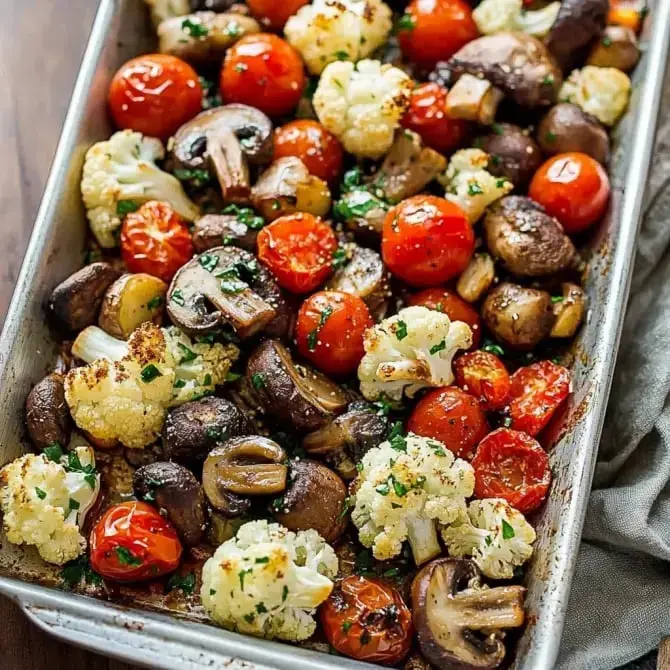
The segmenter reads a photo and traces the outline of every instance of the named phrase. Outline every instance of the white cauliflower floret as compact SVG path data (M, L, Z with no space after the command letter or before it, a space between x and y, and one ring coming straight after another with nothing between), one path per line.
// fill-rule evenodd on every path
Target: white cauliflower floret
M347 151L359 157L378 158L387 152L393 144L394 132L408 107L410 94L413 86L411 79L401 70L388 64L383 65L377 60L363 60L356 64L347 61L330 63L324 70L313 98L314 108L320 122L330 131L339 138Z
M47 450L53 460L45 454L28 454L13 461L0 470L0 506L4 514L4 529L10 543L34 545L43 559L48 562L61 565L80 556L86 550L87 542L80 530L86 514L94 504L100 490L100 476L96 473L93 451L90 447L79 447L64 456L58 447L51 447Z
M520 512L514 509L504 499L485 499L471 502L466 514L442 529L442 536L451 556L471 556L484 575L493 579L508 579L513 577L515 567L523 565L531 556L533 552L532 545L536 538L535 531Z
M539 37L547 36L552 27L560 9L560 2L553 2L538 10L525 10L522 0L483 0L473 12L472 16L480 33L487 35L505 31L514 32L522 32Z
M564 102L570 102L580 107L583 111L595 116L603 125L614 126L626 110L631 92L631 81L626 74L616 68L606 67L586 66L579 70L573 70L562 86L559 93L559 99Z
M513 184L507 179L493 176L487 170L490 155L479 149L465 149L456 152L451 157L444 177L439 180L446 188L445 198L459 206L466 214L470 223L475 224L484 213L487 207L513 190Z
M396 433L391 439L368 451L363 458L361 471L358 477L352 521L359 530L359 540L364 546L372 548L373 555L379 560L387 560L399 555L404 540L409 540L416 563L420 565L440 553L435 523L448 524L465 514L466 506L465 499L474 493L474 470L465 460L457 459L440 441L411 434L405 437Z
M150 9L153 23L157 27L161 22L171 18L187 15L190 11L189 0L145 0L145 2Z
M365 332L364 341L365 354L359 366L358 375L361 385L361 393L369 400L376 400L383 395L394 401L400 401L404 392L410 397L424 387L449 385L453 382L452 359L457 350L467 350L472 344L472 334L469 326L459 321L452 322L446 314L420 306L403 308L398 314L388 318Z
M276 638L291 641L305 640L312 635L316 627L314 616L317 607L329 597L333 587L332 580L338 572L338 560L334 551L315 530L292 532L280 525L263 520L247 523L241 527L235 537L223 543L203 566L201 596L203 605L213 620L227 629L271 639Z
M110 248L118 244L115 234L120 228L124 211L124 203L128 201L137 205L153 200L166 201L186 220L193 221L199 217L199 209L187 196L180 183L174 176L161 170L154 162L164 157L164 148L159 139L144 137L141 133L125 130L114 134L109 140L96 143L87 151L81 184L83 198L92 231L101 247Z
M340 60L358 61L368 56L386 41L392 29L392 11L382 0L315 0L312 4L306 5L287 21L284 31L287 41L300 52L310 73L319 75L329 63Z

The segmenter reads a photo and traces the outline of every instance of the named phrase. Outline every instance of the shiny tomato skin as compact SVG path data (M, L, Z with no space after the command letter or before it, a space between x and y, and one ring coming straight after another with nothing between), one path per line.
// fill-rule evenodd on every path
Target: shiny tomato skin
M382 237L382 255L385 263L392 273L409 284L416 286L428 286L443 283L463 272L471 259L474 249L474 233L463 211L456 205L445 199L427 195L420 195L406 199L387 213L384 223Z
M408 431L424 437L429 437L440 441L458 457L470 460L473 456L477 445L489 431L487 419L477 399L455 386L450 386L429 391L416 405L408 421Z
M247 4L253 16L263 25L273 30L278 31L282 30L287 20L293 15L302 7L307 4L309 0L247 0Z
M413 638L412 616L398 591L378 580L359 576L349 576L337 583L329 598L320 608L320 620L329 644L342 654L361 661L391 665L398 663L408 654Z
M551 472L547 455L537 441L525 433L505 428L500 428L487 435L479 445L472 463L475 473L475 498L503 498L514 508L525 514L537 509L547 496L551 480Z
M143 502L129 501L112 506L104 513L91 532L90 539L90 560L93 570L108 579L125 582L132 582L156 578L171 572L178 567L183 548L174 528L153 506Z
M440 153L446 154L461 146L469 135L471 124L461 119L455 119L448 116L445 109L446 105L447 89L436 83L425 83L416 87L411 94L410 106L401 123L406 128L419 134L425 145Z
M407 6L404 16L399 24L398 39L401 50L408 59L424 68L432 68L438 62L447 60L466 44L479 36L477 28L472 16L472 10L468 3L463 0L412 0Z
M301 355L326 374L338 377L343 377L355 372L364 354L363 338L366 330L374 325L369 309L363 300L358 296L338 291L322 291L314 294L305 300L299 311L295 331L296 344Z
M131 129L162 140L166 140L177 131L179 127L191 119L202 110L202 100L203 92L198 75L190 65L176 57L164 54L150 54L132 59L123 65L114 76L110 85L108 96L109 109L116 126L122 129Z
M338 246L336 237L331 227L309 213L298 213L281 217L260 231L257 238L258 257L272 272L281 286L294 293L302 294L314 291L328 278L332 271L332 262L333 254Z
M300 100L306 83L302 59L294 48L278 36L267 33L249 34L242 38L227 51L221 72L220 85L221 94L225 103L243 103L257 108L270 116L280 116L291 113Z
M511 428L525 432L534 438L547 424L556 410L565 400L570 392L570 372L562 366L546 360L518 369L511 377L509 412L511 419Z
M549 214L556 217L568 234L578 233L590 227L602 218L606 211L610 195L610 183L606 172L600 164L588 155L576 151L557 155L545 161L534 175L529 188L529 196L544 207Z
M456 293L450 290L441 288L429 288L412 295L408 300L408 306L423 306L444 313L453 321L462 321L470 327L472 332L472 349L476 349L479 345L481 337L481 320L477 311Z
M453 369L457 386L477 398L483 409L487 411L503 409L507 404L511 388L510 376L502 362L496 355L484 351L474 351L464 354L454 361Z
M151 201L141 206L138 210L127 215L122 225L121 234L121 257L129 271L136 273L147 273L169 282L177 271L193 256L194 251L191 236L186 223L167 202Z
M291 121L275 130L274 159L292 156L299 158L304 164L312 175L316 176L332 185L336 183L341 175L344 157L344 150L339 140L319 123L312 120L303 119Z

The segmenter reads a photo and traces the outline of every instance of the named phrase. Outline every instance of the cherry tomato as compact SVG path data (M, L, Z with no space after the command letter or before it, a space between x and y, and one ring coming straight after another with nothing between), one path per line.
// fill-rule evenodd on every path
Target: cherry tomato
M437 288L430 288L410 296L408 305L413 306L420 305L444 313L453 321L461 321L465 323L471 328L473 341L472 348L478 348L481 337L481 321L478 312L457 294L447 289Z
M475 497L480 498L503 498L513 507L524 513L532 512L540 505L547 495L551 480L551 473L548 456L536 440L522 432L505 428L500 428L487 435L479 445L472 463L475 473Z
M173 571L178 567L183 548L172 524L159 514L155 508L144 502L131 501L115 505L108 509L93 528L90 537L90 560L92 568L103 577L118 581L131 582L155 578Z
M278 31L282 30L287 20L293 15L302 7L307 4L309 0L247 0L247 4L253 16L263 24L274 30Z
M510 392L511 384L510 377L503 363L493 354L483 351L474 351L462 355L454 362L453 367L457 385L462 389L478 399L483 409L488 410L498 410L503 408L507 403Z
M311 174L324 180L331 184L336 183L342 171L344 155L343 147L337 138L319 123L312 120L294 120L279 128L275 131L274 159L290 156L300 158Z
M447 448L457 456L469 460L473 457L476 446L488 432L489 428L486 417L476 398L454 386L431 390L416 405L408 421L408 431L443 442Z
M442 283L462 273L467 266L474 251L474 233L463 211L456 205L448 200L433 196L420 195L406 199L388 212L384 222L382 237L382 253L384 261L391 272L411 285L424 286Z
M447 60L466 44L480 35L472 16L472 8L463 0L412 0L408 5L403 16L399 22L398 40L404 55L410 60L425 68L431 68L439 61Z
M297 320L295 334L298 350L304 357L325 373L335 376L347 376L356 370L364 354L363 339L365 331L373 326L374 322L364 301L358 296L338 291L321 291L307 298L300 309Z
M643 18L642 9L646 4L635 0L631 2L627 0L613 0L610 4L610 8L607 20L607 25L617 25L630 28L636 32L640 30Z
M391 665L399 662L408 654L412 641L413 633L412 616L398 591L378 580L356 576L350 576L337 583L329 598L320 608L320 617L324 631L330 645L342 654L362 661Z
M460 146L468 136L471 125L466 121L449 117L445 110L447 89L436 83L425 83L416 87L411 94L410 106L402 121L403 126L419 134L425 145L441 153L448 153Z
M177 131L180 126L190 120L202 110L202 100L203 92L197 73L189 64L174 56L162 54L151 54L132 59L123 65L114 76L110 85L108 99L111 114L117 127L134 130L150 136L166 140Z
M141 206L138 210L127 215L121 228L121 258L132 273L147 273L169 282L180 267L190 260L193 255L193 247L190 233L185 222L167 202L150 201Z
M332 271L332 257L338 245L333 230L319 219L308 213L298 213L279 218L259 232L257 239L259 259L271 270L282 287L292 292L300 294L312 292L325 281Z
M588 228L602 218L607 208L610 194L609 178L603 167L596 160L585 154L577 152L558 154L546 161L535 174L529 187L529 196L544 207L549 214L557 218L568 234L578 233Z
M519 369L511 376L511 386L509 408L509 413L512 421L511 425L513 429L523 431L534 437L544 428L556 410L567 397L570 391L570 374L567 369L550 361L544 360Z
M302 95L306 82L302 60L293 47L276 35L265 33L246 35L227 51L221 73L220 86L221 94L225 102L243 103L259 109L270 116L279 116L290 113L298 103Z

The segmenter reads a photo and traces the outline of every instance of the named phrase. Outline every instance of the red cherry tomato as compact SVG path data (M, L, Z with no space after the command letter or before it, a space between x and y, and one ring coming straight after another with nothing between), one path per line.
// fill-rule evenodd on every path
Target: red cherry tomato
M408 431L423 436L433 438L440 441L457 456L469 460L473 457L476 446L488 432L489 428L484 412L476 399L455 386L451 386L430 391L416 405L408 421Z
M293 47L276 35L265 33L246 35L227 51L221 74L220 85L221 95L226 103L243 103L259 109L270 116L279 116L290 113L298 103L302 95L306 81L302 60Z
M445 110L447 93L447 89L436 83L425 83L416 87L411 94L410 106L402 121L403 126L419 134L425 145L441 153L448 153L459 147L468 136L471 125L466 121L449 117Z
M610 183L606 172L600 164L588 155L577 152L558 154L549 159L538 169L531 182L529 190L529 196L544 207L549 214L557 218L568 234L581 232L600 220L606 212L610 194Z
M567 397L570 391L570 374L567 369L550 361L544 360L519 369L511 376L511 387L509 407L509 414L512 420L511 427L516 430L523 431L534 437L544 428L556 410Z
M273 273L282 287L292 292L300 294L314 291L327 279L332 270L332 257L338 245L333 229L309 213L299 213L281 217L260 231L257 238L258 257Z
M165 140L175 133L180 126L190 120L202 110L202 101L203 91L197 74L191 66L177 57L163 54L151 54L132 59L123 65L114 76L110 85L108 99L111 114L117 127L124 129L130 129Z
M479 399L482 408L486 410L498 410L503 408L507 403L509 397L511 385L510 377L504 365L499 358L489 352L481 351L475 351L461 355L454 363L453 368L457 385L465 391Z
M287 20L310 0L247 0L247 4L253 16L263 24L274 30L278 31L282 30Z
M391 272L411 285L420 286L440 284L462 273L468 265L474 250L474 234L463 211L456 205L447 200L434 196L418 195L405 200L388 212L384 222L382 238L382 253L384 261Z
M339 291L321 291L307 298L300 309L297 320L295 334L298 350L304 357L325 373L335 376L347 376L356 370L364 354L363 337L366 330L375 325L368 308L360 297Z
M400 19L398 37L400 46L405 56L410 60L425 68L431 68L439 61L447 60L466 44L480 35L472 16L472 10L468 3L463 0L412 0L407 7L404 16Z
M412 616L398 591L378 580L356 576L350 576L337 583L329 598L320 608L320 617L324 631L330 645L340 653L358 660L389 665L396 664L408 654L412 641L413 633Z
M151 201L141 206L139 210L127 215L121 228L121 258L132 273L146 273L170 281L179 268L189 261L193 255L193 247L190 233L184 220L165 202Z
M480 498L503 498L513 507L524 513L532 512L540 505L547 495L551 480L551 473L547 454L535 439L522 432L501 428L487 435L479 445L472 463L475 473L475 497Z
M155 508L144 502L131 501L115 505L108 509L92 530L90 537L90 560L92 568L103 577L118 581L131 582L155 578L173 571L178 567L183 548L172 524L159 514Z
M479 345L481 337L481 321L478 312L457 294L450 290L439 288L430 288L410 296L408 305L413 306L420 305L444 313L453 321L461 321L465 323L471 328L473 344L471 348L476 349Z

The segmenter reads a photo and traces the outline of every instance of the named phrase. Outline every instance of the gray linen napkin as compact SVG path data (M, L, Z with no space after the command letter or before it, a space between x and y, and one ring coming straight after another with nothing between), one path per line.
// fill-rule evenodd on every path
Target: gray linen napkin
M646 196L645 216L638 246L632 290L598 460L577 567L568 608L558 670L609 670L639 657L658 645L663 637L670 635L670 248L670 75L666 82L651 178Z

